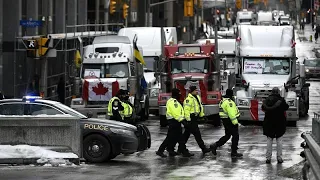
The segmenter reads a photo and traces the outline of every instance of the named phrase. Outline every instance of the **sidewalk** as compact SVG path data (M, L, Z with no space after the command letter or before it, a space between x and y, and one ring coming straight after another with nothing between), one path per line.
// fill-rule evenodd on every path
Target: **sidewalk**
M312 29L311 24L306 24L304 29L304 33L301 29L300 31L300 25L297 25L296 28L296 41L301 41L299 42L305 41L309 41L310 43L310 36L312 36L312 42L316 41L315 40L314 37L314 33L316 32L312 31Z

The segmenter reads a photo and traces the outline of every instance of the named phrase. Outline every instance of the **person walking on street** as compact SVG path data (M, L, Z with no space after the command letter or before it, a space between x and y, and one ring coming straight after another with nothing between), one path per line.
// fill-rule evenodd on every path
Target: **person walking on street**
M121 115L121 111L125 110L124 109L123 105L122 107L122 103L121 99L122 99L124 94L124 90L120 89L117 93L117 95L110 99L108 105L108 114L111 120L122 121L123 121L123 117Z
M217 155L217 151L216 153L217 148L223 146L230 138L232 135L231 143L232 141L231 150L231 157L234 158L241 158L243 155L237 151L238 149L239 136L239 132L238 128L239 124L237 118L239 118L240 114L233 97L233 90L227 88L226 93L226 94L221 101L219 105L220 106L220 110L219 114L225 128L225 135L222 137L216 142L210 146L211 150L214 155Z
M199 127L198 126L198 122L199 118L204 119L204 110L201 102L201 98L198 94L197 87L195 86L190 86L189 91L189 93L187 97L184 101L184 106L185 118L187 122L185 126L185 130L183 135L184 141L186 144L190 136L190 134L193 134L198 145L201 149L204 155L205 154L211 151L210 150L210 149L206 147L203 140L202 139ZM181 147L179 145L178 151L180 152Z
M289 106L286 102L284 98L280 96L280 92L278 88L276 87L272 89L272 94L264 101L262 105L262 109L265 113L265 116L263 124L263 134L268 137L267 138L266 164L270 164L271 163L273 139L276 138L277 148L277 159L278 163L283 163L282 154L282 137L285 133L286 129L286 117L285 113L287 109L288 111Z
M189 157L193 155L186 150L185 144L182 138L182 132L181 123L184 123L185 119L184 115L184 111L183 107L178 100L180 99L180 89L174 89L176 88L172 89L172 97L167 101L166 106L166 116L169 125L167 135L165 139L160 146L156 154L161 157L167 157L164 153L165 148L169 152L169 156L175 156L179 154L174 151L174 147L178 141L182 151L182 155L185 157Z

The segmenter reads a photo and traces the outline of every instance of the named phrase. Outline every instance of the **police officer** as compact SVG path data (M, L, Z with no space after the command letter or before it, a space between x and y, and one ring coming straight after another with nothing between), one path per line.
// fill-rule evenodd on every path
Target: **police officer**
M232 135L231 156L231 157L235 158L239 158L243 156L242 154L237 152L238 148L239 135L238 126L239 124L237 119L240 115L239 111L234 101L233 94L233 90L227 88L225 97L221 100L220 105L220 110L219 114L225 128L225 135L222 137L216 142L210 146L211 149L213 154L216 155L216 149L221 146L225 144L230 138Z
M166 117L168 121L169 126L167 134L167 136L160 146L156 154L162 157L168 157L163 153L166 148L169 153L169 156L175 156L178 154L174 151L174 147L178 141L181 149L181 151L184 157L188 157L193 156L186 149L185 144L182 138L182 132L181 123L185 120L183 107L179 102L180 97L180 93L179 89L172 89L172 98L171 98L167 101L166 108Z
M193 134L199 146L204 154L210 152L210 149L206 147L203 140L202 139L200 131L198 126L198 122L197 122L200 118L204 119L204 110L202 105L200 95L199 97L198 92L196 86L191 86L189 89L189 93L187 97L184 101L184 105L185 117L187 123L185 123L185 130L183 136L185 143L187 142L190 136L190 134ZM180 144L179 147L178 151L180 152Z
M120 113L123 118L123 121L130 124L134 124L135 122L135 120L133 114L133 106L130 102L129 100L130 94L128 90L125 90L123 91L124 93L121 100L122 101L122 105L124 109Z
M121 111L125 110L124 109L121 99L123 98L124 90L120 89L117 93L117 95L110 99L109 103L108 104L108 115L109 115L111 120L122 121L123 119L123 117L121 115Z

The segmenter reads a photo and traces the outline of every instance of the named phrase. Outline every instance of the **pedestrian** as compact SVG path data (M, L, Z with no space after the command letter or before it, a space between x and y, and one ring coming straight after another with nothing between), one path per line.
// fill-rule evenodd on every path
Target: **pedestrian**
M187 122L185 126L185 130L183 136L184 141L186 144L190 136L190 134L193 134L198 145L201 149L204 155L205 154L211 151L210 150L210 149L206 147L203 140L201 136L200 130L198 126L198 120L202 119L203 120L205 119L204 114L204 110L201 102L201 98L198 94L198 91L196 86L190 86L189 91L189 93L187 97L184 101L184 106L185 118ZM184 148L179 146L178 151L180 152L181 148Z
M232 135L231 143L232 141L231 150L231 157L234 158L240 158L244 155L240 153L238 153L239 131L238 126L239 126L238 119L240 115L240 114L233 97L233 90L227 88L226 93L226 94L220 102L219 107L220 105L220 110L219 114L225 128L225 135L222 137L216 142L210 146L211 150L214 155L217 155L217 151L216 153L217 148L223 146L230 138Z
M121 116L123 117L123 121L129 124L135 124L136 120L134 116L134 107L129 100L130 94L128 90L124 90L123 92L123 96L121 98L123 99L119 99L122 101L123 111L120 111Z
M117 95L110 99L108 105L108 114L111 120L122 121L123 121L123 117L121 115L121 111L125 110L124 109L121 99L123 98L124 90L120 89L117 93Z
M183 106L182 106L178 100L180 99L181 93L180 95L180 90L176 88L172 89L172 97L167 101L166 106L166 116L169 125L167 135L165 139L160 146L156 154L161 157L167 157L164 153L165 148L169 152L169 156L175 156L179 154L174 151L174 148L177 142L179 142L179 145L182 151L182 155L185 157L189 157L193 155L186 150L185 144L182 138L182 132L181 123L185 121L184 112Z
M59 102L64 103L65 97L65 83L62 77L61 77L58 83L57 90L57 91Z
M304 32L305 24L303 20L301 25L302 27L302 32L304 35Z
M270 164L271 163L273 139L276 138L277 148L277 159L278 163L283 163L282 154L282 137L285 133L286 129L286 117L285 113L287 109L288 111L289 106L286 102L284 98L280 96L280 92L278 88L276 87L272 89L272 94L264 101L262 105L262 109L265 113L265 115L263 125L263 134L268 137L267 138L266 164Z
M33 78L32 82L28 85L28 87L27 94L31 96L40 96L40 90L39 83L39 79L38 75L35 75Z

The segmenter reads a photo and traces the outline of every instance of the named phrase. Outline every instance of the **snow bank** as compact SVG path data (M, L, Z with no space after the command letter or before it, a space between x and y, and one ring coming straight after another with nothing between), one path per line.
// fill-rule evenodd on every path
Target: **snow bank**
M30 158L49 159L54 159L73 158L79 158L76 154L68 152L68 153L57 152L43 148L43 147L36 146L22 145L14 145L16 146L8 145L0 145L0 159L9 158Z

